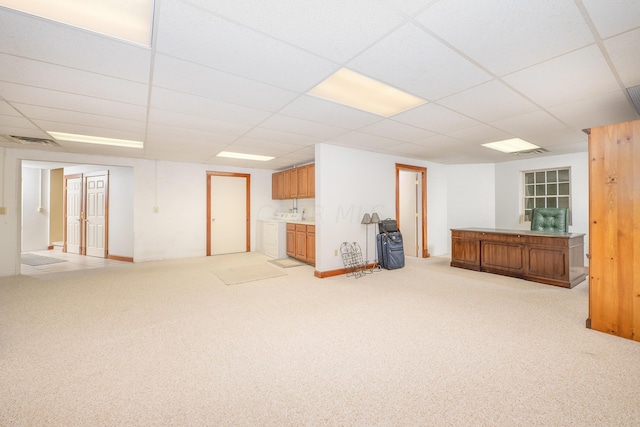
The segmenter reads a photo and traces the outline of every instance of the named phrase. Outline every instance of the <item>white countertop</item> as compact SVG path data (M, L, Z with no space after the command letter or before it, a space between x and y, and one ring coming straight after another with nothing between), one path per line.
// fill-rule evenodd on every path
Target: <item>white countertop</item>
M286 222L288 223L306 225L315 225L315 219L306 219L304 220L287 220Z

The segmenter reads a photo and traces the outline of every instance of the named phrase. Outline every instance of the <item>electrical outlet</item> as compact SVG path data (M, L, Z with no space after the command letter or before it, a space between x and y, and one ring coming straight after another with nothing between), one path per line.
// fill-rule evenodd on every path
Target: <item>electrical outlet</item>
M159 208L158 206L154 206L154 213L159 213Z
M0 215L6 215L7 213L7 208L5 207L0 207Z
M336 249L334 249L334 256L337 256L338 254L338 250Z

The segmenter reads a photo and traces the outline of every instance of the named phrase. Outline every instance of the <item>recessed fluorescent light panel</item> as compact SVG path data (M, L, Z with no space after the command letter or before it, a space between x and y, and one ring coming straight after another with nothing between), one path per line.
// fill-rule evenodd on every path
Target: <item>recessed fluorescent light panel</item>
M342 68L308 92L309 94L379 115L389 117L427 102L423 99L419 98L375 80L345 68Z
M216 157L221 157L238 159L249 160L264 161L268 161L274 159L274 157L268 156L250 154L224 151L219 152Z
M505 140L489 143L482 144L482 146L499 151L506 153L511 153L523 151L536 149L541 147L523 140L519 138Z
M0 0L0 5L26 13L110 36L146 46L150 46L154 1L149 0L14 0Z
M47 131L50 136L57 140L83 143L103 145L142 149L144 145L143 141L126 140L100 137L76 134Z

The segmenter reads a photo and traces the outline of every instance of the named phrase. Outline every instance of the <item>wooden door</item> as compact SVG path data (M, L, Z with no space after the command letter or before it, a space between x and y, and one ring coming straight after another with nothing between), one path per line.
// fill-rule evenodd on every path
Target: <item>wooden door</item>
M108 222L107 218L108 208L108 186L109 174L108 172L86 177L86 200L85 217L84 221L86 233L86 255L98 257L106 257L108 252L107 243L107 236Z
M250 175L221 172L207 172L207 255L214 255L250 251Z
M83 236L82 229L83 231L84 214L82 208L82 198L83 192L82 183L83 179L82 174L75 174L73 175L68 175L64 177L64 229L63 233L64 235L63 252L81 254L81 249Z

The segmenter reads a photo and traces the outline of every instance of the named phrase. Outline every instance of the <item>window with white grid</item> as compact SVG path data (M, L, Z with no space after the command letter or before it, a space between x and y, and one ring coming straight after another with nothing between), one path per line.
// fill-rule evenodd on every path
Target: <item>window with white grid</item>
M566 168L550 169L530 171L524 171L523 174L524 192L523 190L524 221L531 221L533 208L569 208L569 214L571 219L571 170L567 166Z

